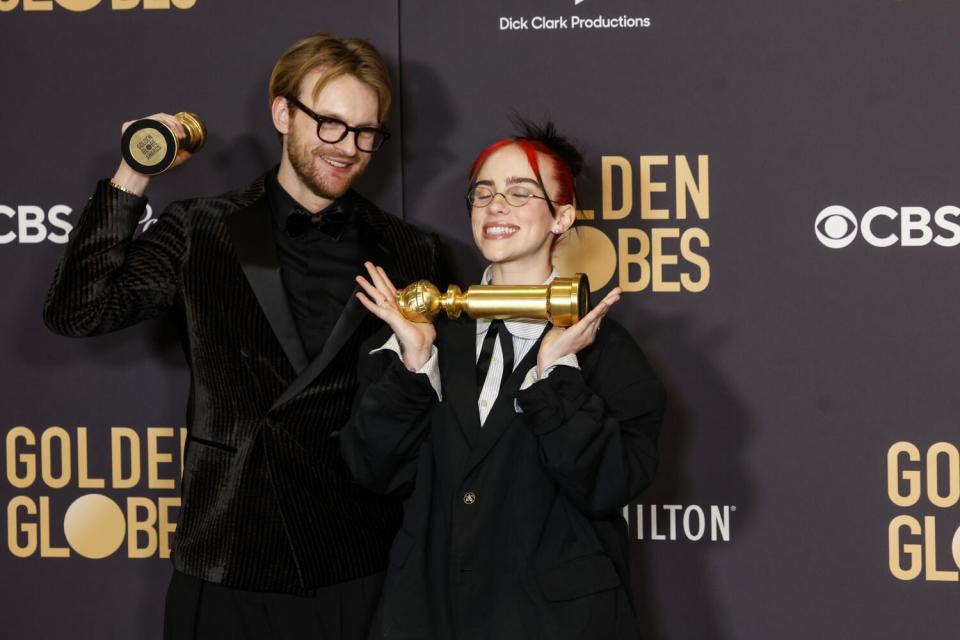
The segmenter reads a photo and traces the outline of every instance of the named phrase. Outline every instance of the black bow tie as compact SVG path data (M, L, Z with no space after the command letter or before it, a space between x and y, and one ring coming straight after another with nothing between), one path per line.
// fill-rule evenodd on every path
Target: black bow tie
M317 214L312 214L301 208L296 208L288 215L285 228L288 235L293 238L298 238L312 231L318 231L336 240L340 238L349 219L349 215L338 202Z

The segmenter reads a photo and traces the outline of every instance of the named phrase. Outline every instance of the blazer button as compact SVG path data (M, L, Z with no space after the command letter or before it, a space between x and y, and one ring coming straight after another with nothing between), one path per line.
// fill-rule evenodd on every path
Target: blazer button
M464 504L471 505L475 503L477 499L476 493L472 491L468 491L468 492L464 494L463 499Z

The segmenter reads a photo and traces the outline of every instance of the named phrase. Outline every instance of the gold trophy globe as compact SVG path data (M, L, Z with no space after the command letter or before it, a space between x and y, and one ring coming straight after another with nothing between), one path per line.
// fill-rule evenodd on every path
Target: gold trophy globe
M186 135L185 139L179 139L168 125L162 121L148 118L135 121L124 131L121 142L121 153L124 159L135 171L147 175L155 175L166 171L173 163L180 149L184 149L192 153L198 151L203 145L206 139L206 129L204 124L195 113L181 112L174 115L184 128Z
M546 320L559 327L569 327L581 319L589 310L589 285L586 275L579 273L567 278L555 278L551 283L542 285L472 285L464 292L455 285L451 285L444 294L434 285L424 279L397 291L397 301L401 315L414 322L432 322L442 309L453 320L465 312L469 318L505 319L516 318L526 318Z

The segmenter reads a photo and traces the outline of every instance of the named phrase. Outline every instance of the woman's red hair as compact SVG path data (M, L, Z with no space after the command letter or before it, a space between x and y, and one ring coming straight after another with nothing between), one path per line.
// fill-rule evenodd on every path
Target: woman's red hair
M541 142L524 138L505 138L494 143L482 151L473 162L470 173L470 181L474 180L485 162L493 153L504 147L515 144L523 150L535 175L542 185L544 181L539 167L538 153L542 154L550 160L554 176L559 186L558 193L553 196L545 194L548 198L561 205L572 204L574 196L574 177L570 167L556 153Z

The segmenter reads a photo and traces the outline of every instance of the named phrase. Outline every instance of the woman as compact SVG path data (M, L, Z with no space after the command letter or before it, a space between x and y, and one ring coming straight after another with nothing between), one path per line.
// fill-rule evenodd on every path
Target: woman
M539 321L439 320L436 325L407 322L398 312L393 285L382 270L368 263L369 280L358 276L360 302L389 325L395 335L361 361L361 383L368 385L358 398L352 420L341 433L341 451L356 481L374 491L405 497L404 521L392 547L383 595L373 627L373 638L456 638L495 639L638 638L631 597L626 528L620 509L650 484L657 463L656 442L663 411L663 390L631 336L611 319L600 323L621 292L616 288L577 324L564 330ZM524 135L492 144L474 163L467 197L475 243L490 264L482 281L494 284L539 284L555 277L550 257L555 240L575 222L574 177L583 163L578 153L549 126L541 128L525 125Z

